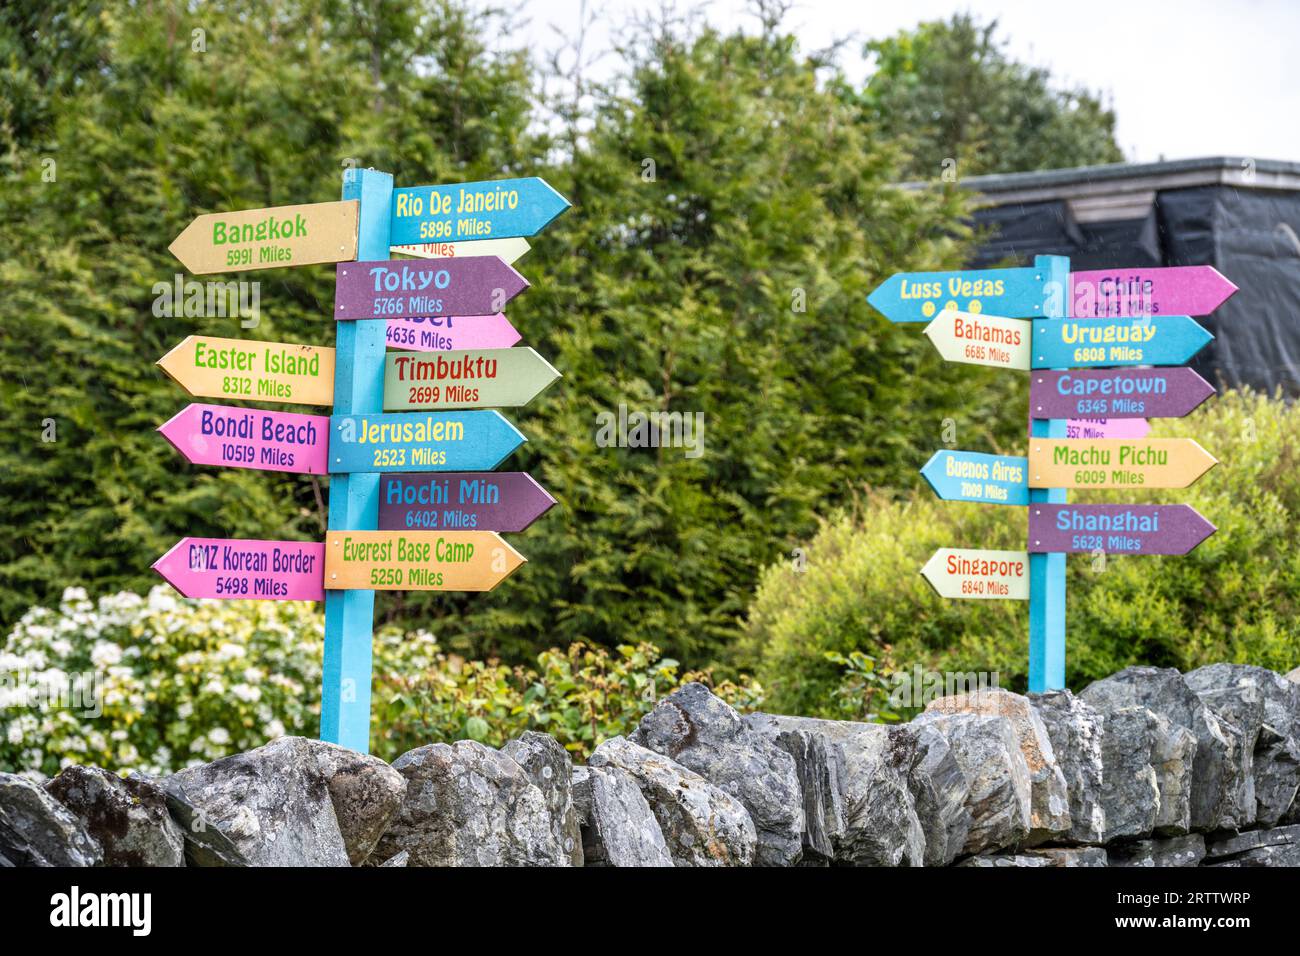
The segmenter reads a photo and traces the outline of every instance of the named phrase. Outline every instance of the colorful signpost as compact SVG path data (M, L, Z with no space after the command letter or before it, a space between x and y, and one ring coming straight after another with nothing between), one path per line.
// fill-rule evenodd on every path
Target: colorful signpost
M996 599L1029 600L1029 554L1025 552L992 550L939 548L921 570L921 574L940 596L952 599Z
M1173 418L1186 416L1214 393L1215 389L1191 368L1141 368L1058 371L1035 371L1030 378L1030 409L1034 417L1064 417L1093 415L1108 419L1139 418Z
M484 256L496 256L508 265L512 264L529 251L530 247L525 239L518 237L460 242L428 242L419 244L391 246L392 253L427 259L479 257Z
M330 418L323 416L276 412L227 406L194 403L189 405L158 429L191 463L318 475L326 473Z
M496 533L487 531L331 531L326 535L324 581L326 589L419 590L453 591L491 591L526 560Z
M323 600L324 544L315 542L245 540L185 537L151 566L185 597L215 599Z
M1185 554L1216 530L1192 508L1181 505L1067 505L1065 488L1158 488L1187 486L1217 462L1191 439L1147 439L1150 417L1181 417L1196 408L1214 390L1190 369L1115 367L1177 365L1188 360L1214 338L1189 316L1207 314L1237 289L1209 266L1069 273L1068 258L1040 255L1031 268L895 274L866 297L891 322L930 322L925 331L947 361L1031 370L1029 454L1026 458L941 450L920 471L943 500L1025 506L1029 513L1029 546L1024 553L939 548L922 569L922 575L944 598L1029 600L1029 688L1033 693L1065 687L1065 554L1098 551L1125 554ZM1029 324L1030 337L1015 334Z
M475 407L507 407L524 406L561 375L533 349L524 347L481 350L462 350L424 355L393 354L386 358L384 405L385 410L444 409Z
M1127 554L1177 555L1187 554L1217 529L1189 505L1065 504L1035 504L1029 508L1029 550L1045 552L1103 552Z
M510 532L523 531L557 502L529 474L521 472L446 472L440 473L387 474L381 475L378 530L434 529Z
M444 351L495 348L510 348L522 338L501 312L492 315L431 317L388 320L386 342L390 348L418 351Z
M961 451L939 450L920 471L941 500L985 502L1008 505L1027 505L1029 500L1029 488L1027 480L1027 461L1025 457L1003 456Z
M1149 439L1134 441L1111 439L1076 441L1065 439L1041 439L1034 437L1029 442L1029 483L1031 488L1179 488L1190 485L1216 464L1216 460L1192 439L1179 438Z
M192 396L239 399L325 406L332 405L334 380L334 349L329 348L191 335L155 363Z
M1066 420L1066 438L1120 438L1132 440L1146 437L1150 430L1150 424L1146 419L1132 418L1097 419L1071 419Z
M369 741L374 590L489 591L526 560L496 533L523 530L556 502L527 475L489 471L525 440L496 410L384 414L385 367L393 368L393 405L402 408L476 408L523 404L560 374L532 349L510 349L521 338L500 310L529 284L509 264L529 250L526 240L569 205L537 178L394 190L391 175L371 169L346 169L341 202L198 216L171 248L192 273L336 262L335 349L190 335L157 363L195 397L334 406L332 417L193 403L159 429L192 463L330 475L328 525L325 543L184 538L153 565L186 597L325 601L325 630L320 737L365 752ZM385 345L431 355L397 355L385 362ZM386 259L393 253L414 256L414 260Z
M898 273L885 280L866 299L891 322L928 322L946 308L1018 318L1036 318L1055 313L1065 315L1067 293L1069 315L1081 318L1183 314L1197 316L1209 315L1238 288L1210 266L1159 267L1063 273L1049 280L1038 260L1068 260L1048 256L1036 258L1034 267L918 273Z
M337 265L335 318L341 320L410 318L438 316L479 315L495 313L529 285L519 273L496 257L476 257L465 259L361 261Z
M396 471L487 471L492 469L527 439L497 411L451 411L438 413L334 415L331 421L331 438L329 450L329 470L333 473Z
M169 250L191 274L205 274L346 261L356 257L358 226L357 202L342 201L206 214L196 217L169 246Z
M1154 365L1179 365L1188 361L1213 339L1212 335L1188 316L1175 315L1137 318L1065 319L1033 321L1032 368L1040 368Z
M446 185L433 185L393 189L390 240L393 245L401 245L534 236L570 206L569 202L541 179L536 177L519 179Z
M945 309L926 326L925 333L931 340L945 360L959 363L1028 370L1030 366L1031 323L1024 320Z
M1237 287L1211 266L1165 267L1085 271L1071 274L1071 316L1084 318L1182 314L1198 316L1208 315L1237 291Z

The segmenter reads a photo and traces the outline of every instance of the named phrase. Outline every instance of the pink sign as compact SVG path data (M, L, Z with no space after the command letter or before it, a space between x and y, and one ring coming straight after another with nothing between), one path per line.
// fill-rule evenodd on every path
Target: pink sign
M1131 268L1077 272L1071 274L1070 317L1088 318L1157 315L1206 316L1238 290L1236 286L1211 266L1180 266L1176 267Z
M409 350L432 351L508 348L516 344L521 337L502 312L491 315L455 316L424 318L388 319L387 344L390 348Z
M1134 440L1144 438L1150 431L1149 420L1142 418L1116 418L1112 419L1066 419L1066 437L1072 439L1127 439Z
M195 403L188 406L158 429L191 463L309 474L327 474L329 417Z
M315 542L245 540L185 537L153 564L153 568L184 596L191 598L226 599L300 600L322 601L324 597L324 543Z

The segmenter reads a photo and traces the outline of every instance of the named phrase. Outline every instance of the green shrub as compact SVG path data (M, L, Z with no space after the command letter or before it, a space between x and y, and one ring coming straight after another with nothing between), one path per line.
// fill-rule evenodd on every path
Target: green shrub
M1192 504L1219 530L1186 557L1072 555L1067 561L1067 684L1074 689L1131 664L1174 666L1184 670L1217 661L1249 663L1286 671L1300 658L1300 482L1300 412L1285 403L1244 390L1213 398L1187 419L1153 421L1152 437L1194 437L1221 463L1191 488L1124 492L1071 492L1071 500ZM738 662L754 669L769 694L768 706L779 711L836 715L843 666L825 655L861 652L906 670L998 672L1001 686L1023 690L1026 679L1027 604L1007 601L947 601L935 595L918 571L937 547L1024 548L1027 520L1024 509L939 501L917 475L918 488L904 501L870 493L854 509L829 516L806 550L806 569L798 572L789 561L767 568L750 611Z
M281 734L318 735L323 619L318 607L300 602L196 601L176 597L169 587L158 586L146 598L126 591L91 602L81 589L67 589L58 608L30 608L0 645L0 770L49 777L71 762L162 774L257 746ZM580 757L606 737L630 731L658 697L689 679L712 683L709 673L680 674L677 661L662 658L653 646L619 647L615 653L579 645L541 653L535 669L447 656L427 632L404 633L389 627L375 634L372 746L386 760L420 744L471 738L496 746L530 728L552 733ZM716 684L716 692L742 709L753 709L762 701L762 688L748 680Z

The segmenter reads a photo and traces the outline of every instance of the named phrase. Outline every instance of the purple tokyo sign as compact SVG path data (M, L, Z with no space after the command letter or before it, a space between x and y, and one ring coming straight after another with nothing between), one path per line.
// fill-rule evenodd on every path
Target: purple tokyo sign
M336 268L335 318L342 320L411 318L428 316L485 315L500 312L509 301L528 287L528 283L519 273L495 256L458 259L365 261L341 263Z

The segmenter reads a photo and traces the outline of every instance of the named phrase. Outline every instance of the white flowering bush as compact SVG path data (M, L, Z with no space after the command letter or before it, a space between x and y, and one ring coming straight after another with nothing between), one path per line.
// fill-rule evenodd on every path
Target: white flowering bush
M16 624L0 646L0 769L36 777L51 775L73 762L162 774L262 744L282 734L316 734L318 722L323 618L316 606L299 602L246 601L240 602L195 601L179 597L167 586L158 586L145 597L126 591L91 602L82 588L67 588L57 608L32 607Z

